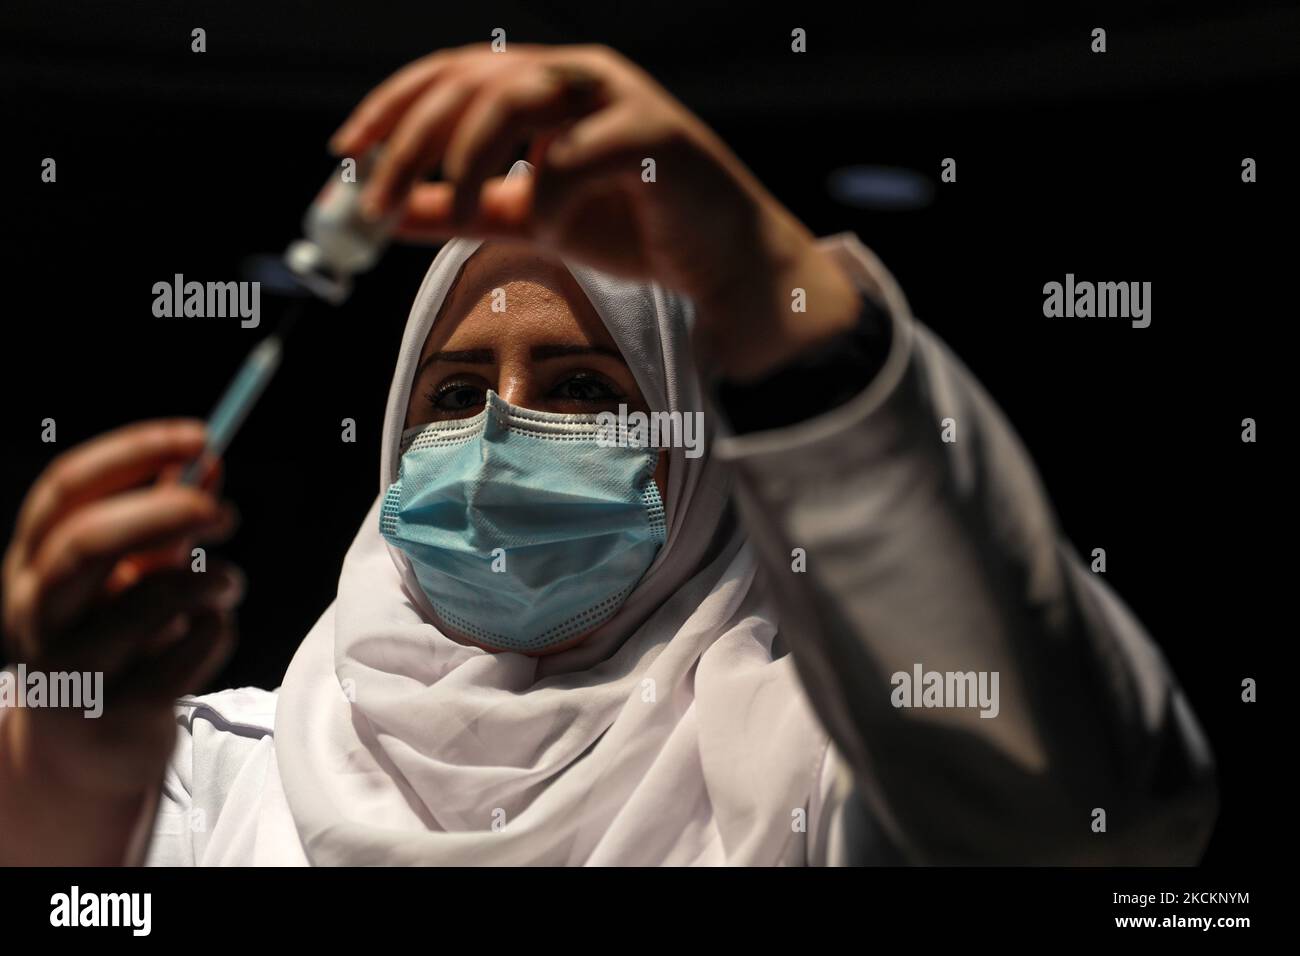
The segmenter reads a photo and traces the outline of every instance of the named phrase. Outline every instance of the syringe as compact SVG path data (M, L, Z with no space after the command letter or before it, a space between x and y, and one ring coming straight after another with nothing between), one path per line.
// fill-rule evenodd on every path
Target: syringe
M206 444L203 453L185 469L180 480L180 484L194 486L200 484L210 464L221 457L251 410L265 390L280 364L283 351L283 341L305 307L305 299L292 302L276 331L254 347L225 391L208 419Z
M245 263L245 271L278 292L295 297L274 333L253 348L208 420L208 439L203 454L186 468L180 481L187 485L200 484L211 462L221 456L271 380L280 363L284 339L309 302L304 292L339 307L350 295L352 275L368 270L378 261L401 214L397 209L378 222L365 219L360 212L360 198L368 173L379 153L374 149L359 163L354 163L349 176L346 160L339 172L328 181L309 208L303 222L305 238L292 242L281 259L268 256L255 257Z

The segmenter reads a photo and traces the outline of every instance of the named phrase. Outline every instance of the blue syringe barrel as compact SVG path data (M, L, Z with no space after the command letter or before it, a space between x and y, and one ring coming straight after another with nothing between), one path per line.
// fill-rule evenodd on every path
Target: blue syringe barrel
M208 435L203 454L188 466L182 476L181 484L194 485L199 483L209 463L222 455L237 431L269 383L280 363L282 352L282 345L278 336L272 335L261 342L253 349L209 417L207 429Z

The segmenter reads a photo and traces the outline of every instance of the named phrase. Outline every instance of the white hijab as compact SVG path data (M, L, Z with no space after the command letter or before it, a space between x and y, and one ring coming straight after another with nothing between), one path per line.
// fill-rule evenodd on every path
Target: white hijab
M307 857L315 864L550 864L771 864L803 861L806 811L828 739L805 700L789 655L774 660L775 614L754 583L756 563L729 506L726 472L708 452L695 460L672 448L666 493L668 537L652 565L618 613L574 649L543 657L486 651L460 643L438 630L406 558L380 538L377 521L384 490L397 476L404 419L419 354L446 297L479 242L457 238L439 251L421 286L410 313L387 404L379 494L345 558L335 599L297 650L279 694L274 741L284 791ZM692 412L704 408L689 346L690 303L652 284L634 283L569 266L628 361L651 410ZM532 167L520 161L509 175L529 175Z

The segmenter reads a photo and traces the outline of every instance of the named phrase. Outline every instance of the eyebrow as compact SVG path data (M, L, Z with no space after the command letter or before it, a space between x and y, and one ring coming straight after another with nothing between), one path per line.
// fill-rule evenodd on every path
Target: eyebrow
M625 360L618 350L599 345L539 345L530 350L531 359L541 361L557 358L584 355L602 355L614 358L626 364ZM440 351L431 353L421 361L417 370L417 375L430 365L436 362L464 364L492 364L495 360L495 352L490 348L458 351Z
M453 351L440 351L429 354L421 363L421 367L436 362L460 363L469 364L491 364L494 360L494 352L490 349L475 349L477 350Z
M627 364L622 355L618 350L598 345L541 345L533 348L530 352L532 358L538 361L562 357L593 354L611 357Z

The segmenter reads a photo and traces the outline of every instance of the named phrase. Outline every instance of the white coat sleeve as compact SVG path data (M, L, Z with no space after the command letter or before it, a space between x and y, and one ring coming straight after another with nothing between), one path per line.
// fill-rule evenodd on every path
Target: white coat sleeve
M149 866L198 866L252 857L245 849L257 833L257 801L245 797L261 792L258 782L265 772L265 751L271 746L276 693L254 688L237 688L202 696L181 698L176 707L178 739L164 777L147 851L141 862Z
M782 640L792 651L806 694L834 742L815 789L824 819L810 821L812 862L905 862L935 864L1190 864L1204 851L1218 807L1211 752L1191 709L1159 650L1131 611L1060 535L1049 501L1025 449L985 390L936 336L913 318L892 276L854 236L844 233L821 242L889 316L891 335L887 360L865 389L848 403L791 426L721 437L716 452L732 466L739 507L779 611ZM947 673L997 675L996 707L920 707L896 675L918 673ZM806 569L794 570L794 549L804 549Z

